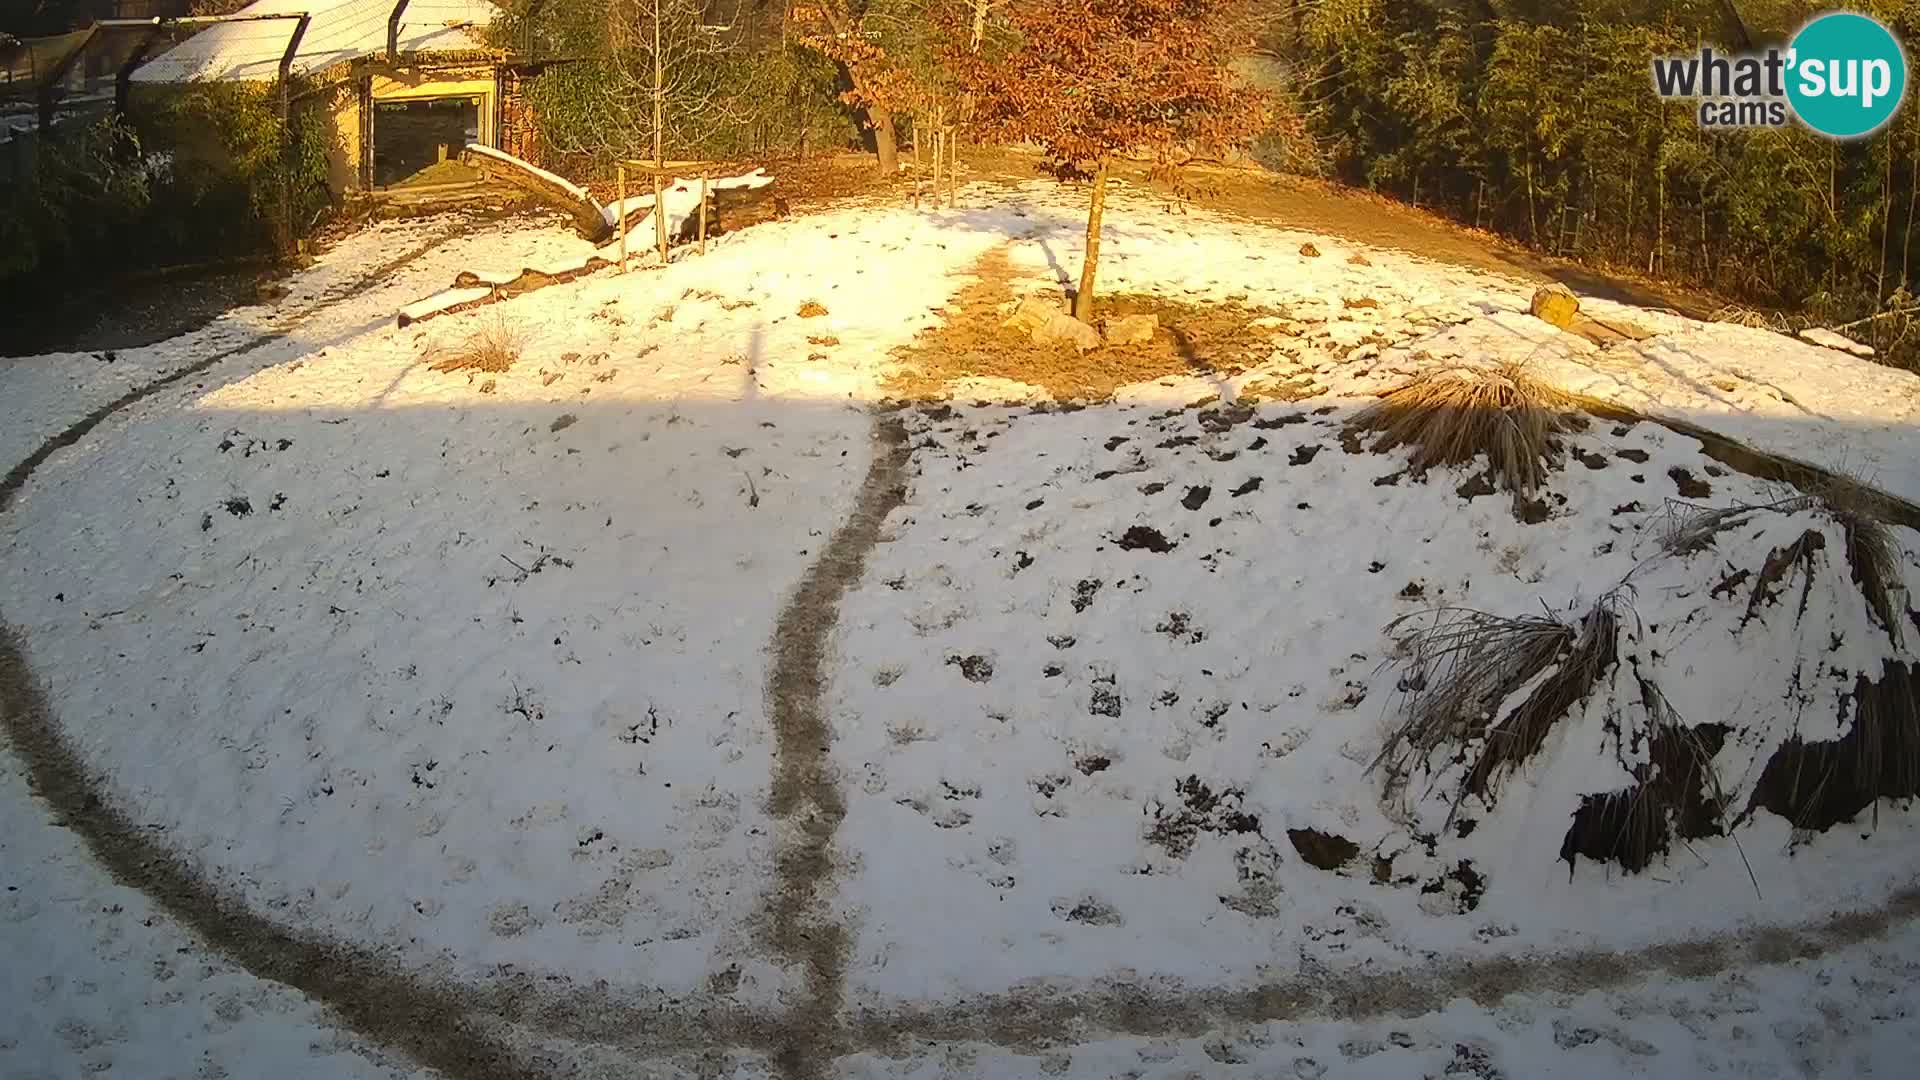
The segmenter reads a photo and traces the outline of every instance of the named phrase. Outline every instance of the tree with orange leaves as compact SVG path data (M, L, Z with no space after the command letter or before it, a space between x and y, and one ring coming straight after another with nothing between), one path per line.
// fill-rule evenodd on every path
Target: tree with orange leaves
M880 172L891 177L899 168L895 112L914 106L913 77L890 55L886 39L897 35L888 32L915 24L912 15L916 0L821 0L807 9L814 16L812 32L804 32L801 40L844 68L851 88L840 96L845 102L864 111L866 125L873 133Z
M1263 96L1237 79L1228 66L1250 46L1253 25L1247 0L1015 0L1005 14L1005 35L990 35L986 47L976 50L956 41L946 58L971 98L974 125L986 138L1037 143L1043 150L1047 170L1059 180L1092 180L1083 268L1073 304L1074 317L1091 323L1103 209L1111 162L1117 156L1146 152L1152 156L1157 174L1167 176L1182 165L1244 144L1260 131L1267 112Z

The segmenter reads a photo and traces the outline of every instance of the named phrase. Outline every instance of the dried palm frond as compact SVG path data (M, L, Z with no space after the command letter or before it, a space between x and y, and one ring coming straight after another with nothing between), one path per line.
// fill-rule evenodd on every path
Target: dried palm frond
M1500 779L1516 770L1539 749L1553 725L1589 697L1599 680L1618 661L1618 636L1622 611L1629 610L1620 593L1605 596L1581 618L1578 631L1555 658L1553 670L1535 686L1527 698L1487 733L1486 740L1463 785L1463 793L1493 799Z
M1882 515L1883 499L1869 488L1851 478L1835 476L1809 492L1766 503L1711 507L1669 500L1660 545L1666 554L1686 556L1709 547L1718 536L1764 513L1792 514L1819 509L1841 526L1851 577L1878 622L1896 645L1901 641L1901 618L1904 614L1906 591L1901 572L1902 548ZM1785 570L1770 563L1761 576Z
M1372 767L1387 765L1390 773L1406 775L1414 757L1424 758L1445 744L1464 745L1483 736L1495 719L1495 711L1503 700L1544 672L1575 639L1575 629L1550 615L1507 617L1471 609L1451 608L1405 616L1387 625L1390 634L1409 620L1431 614L1433 623L1402 638L1409 675L1401 681L1406 693L1399 722Z
M1848 477L1836 477L1813 492L1820 503L1841 526L1846 540L1845 551L1852 578L1876 618L1897 645L1901 639L1900 617L1904 614L1906 591L1900 571L1903 551L1887 523L1876 512L1877 500L1870 488Z
M1384 434L1370 449L1381 453L1405 444L1414 447L1411 464L1416 473L1438 466L1465 463L1485 454L1495 477L1514 493L1529 493L1543 483L1548 468L1561 457L1552 436L1581 427L1573 397L1532 377L1522 365L1510 364L1495 368L1455 368L1424 373L1382 395L1381 400L1352 418L1350 427Z
M1711 546L1719 535L1745 523L1758 514L1767 512L1794 513L1809 509L1814 503L1809 496L1796 496L1771 503L1741 504L1725 507L1707 507L1671 499L1667 501L1660 541L1662 551L1672 555L1690 555Z
M1730 833L1729 803L1713 763L1731 730L1723 725L1688 726L1655 684L1643 674L1636 673L1648 725L1646 731L1647 760L1633 769L1636 785L1624 790L1584 796L1563 839L1561 858L1569 863L1571 873L1579 856L1619 863L1629 874L1643 871L1657 856L1667 852L1673 839L1687 841ZM1747 872L1759 891L1749 863Z
M1822 830L1852 818L1881 799L1908 799L1920 794L1920 666L1888 661L1876 681L1861 674L1845 707L1852 718L1851 728L1838 740L1808 743L1796 737L1782 744L1765 766L1747 813L1761 807L1784 817L1797 828Z

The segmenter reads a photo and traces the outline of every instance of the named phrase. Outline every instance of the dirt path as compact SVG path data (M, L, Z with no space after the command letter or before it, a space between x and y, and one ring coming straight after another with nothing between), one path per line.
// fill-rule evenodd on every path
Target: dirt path
M781 822L774 892L767 898L768 940L776 955L806 973L806 995L788 1010L775 1060L786 1080L813 1080L830 1075L849 945L847 929L822 916L823 894L833 868L832 840L847 809L829 758L832 730L822 702L829 683L828 648L842 597L859 579L886 516L904 502L909 448L905 427L897 417L883 416L875 424L875 452L853 509L790 598L777 621L773 643L775 657L767 692L777 749L770 810Z

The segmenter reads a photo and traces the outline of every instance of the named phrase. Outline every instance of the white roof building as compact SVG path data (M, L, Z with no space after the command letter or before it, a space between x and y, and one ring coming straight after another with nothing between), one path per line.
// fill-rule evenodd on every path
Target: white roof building
M132 74L137 83L174 83L203 80L270 81L278 77L280 63L298 20L286 19L216 23L150 60ZM256 0L237 15L308 14L311 19L290 66L293 74L312 75L344 62L383 53L387 46L388 24L396 0ZM498 14L491 0L408 0L396 37L399 52L486 50L481 30Z

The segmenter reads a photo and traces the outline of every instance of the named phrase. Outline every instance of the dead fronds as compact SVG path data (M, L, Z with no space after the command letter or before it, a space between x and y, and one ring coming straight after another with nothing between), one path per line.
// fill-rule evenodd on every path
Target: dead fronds
M507 371L520 356L524 346L524 336L518 326L501 314L483 322L458 344L440 351L430 369L439 372L472 371L499 373Z
M1553 724L1585 699L1616 661L1620 619L1631 609L1620 592L1603 597L1575 623L1551 614L1507 617L1469 609L1446 609L1428 613L1434 622L1401 638L1408 653L1401 718L1372 767L1386 769L1389 790L1402 789L1415 768L1430 764L1435 752L1451 746L1450 760L1464 760L1476 743L1479 750L1453 799L1454 809L1470 793L1491 801L1501 778L1520 767L1542 745ZM1389 632L1421 614L1390 623ZM1523 690L1525 697L1509 705Z
M1715 508L1670 501L1660 547L1667 554L1685 556L1704 550L1719 536L1765 513L1794 514L1816 510L1840 526L1845 542L1845 555L1852 579L1878 623L1896 645L1901 641L1901 618L1905 614L1906 590L1901 573L1902 549L1882 514L1883 500L1868 487L1847 477L1832 477L1809 492L1768 503ZM1769 587L1796 561L1807 564L1821 541L1809 533L1787 549L1773 553L1759 572L1762 585ZM1762 589L1756 588L1755 604Z
M1796 737L1783 744L1767 762L1747 813L1762 807L1785 818L1799 829L1823 830L1852 819L1882 798L1910 799L1920 794L1920 666L1888 661L1877 681L1859 675L1853 694L1841 706L1852 718L1852 726L1841 739L1810 743Z
M1618 661L1618 636L1621 613L1627 606L1618 594L1610 594L1592 607L1581 620L1576 633L1555 658L1553 670L1537 683L1532 692L1490 731L1467 777L1462 790L1490 801L1495 796L1499 782L1520 767L1539 749L1554 724L1589 697L1597 683Z
M1564 837L1560 855L1573 871L1579 857L1618 862L1628 873L1642 872L1657 856L1666 854L1675 838L1682 842L1729 833L1728 800L1713 764L1731 729L1722 725L1688 726L1651 679L1635 672L1646 717L1647 760L1632 769L1635 785L1623 790L1584 796Z
M1887 523L1876 512L1878 501L1870 488L1850 478L1837 476L1814 492L1814 497L1842 528L1851 576L1873 613L1895 644L1900 643L1906 591L1900 571L1903 551Z
M1813 500L1806 496L1797 496L1770 503L1742 504L1726 507L1706 507L1676 500L1668 500L1660 536L1660 547L1665 554L1682 556L1691 555L1710 547L1718 536L1740 526L1762 513L1775 512L1786 514L1796 513L1813 507Z
M1413 446L1412 467L1418 474L1436 466L1461 464L1485 455L1496 478L1514 493L1530 493L1544 481L1548 468L1561 457L1553 436L1582 427L1573 397L1532 377L1522 365L1511 364L1489 369L1459 368L1424 373L1382 395L1381 400L1353 418L1350 427L1383 433L1370 449L1379 453L1404 445Z

